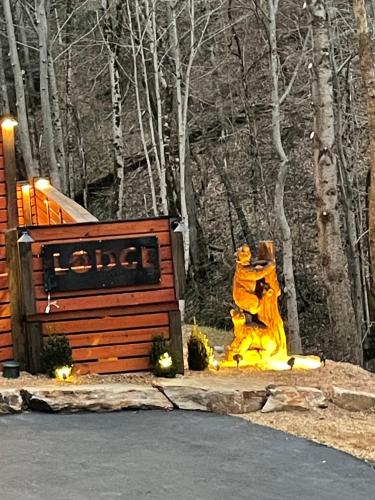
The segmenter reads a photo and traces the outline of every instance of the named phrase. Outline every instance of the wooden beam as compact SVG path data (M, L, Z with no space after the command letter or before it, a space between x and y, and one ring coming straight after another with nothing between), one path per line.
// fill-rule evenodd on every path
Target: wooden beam
M5 181L6 181L7 197L8 223L8 228L14 228L18 226L18 208L17 203L16 180L17 173L16 172L15 146L14 137L14 126L2 124L3 151L4 157Z
M6 252L8 272L8 285L10 296L11 315L12 335L12 340L15 360L19 362L21 370L25 370L28 365L28 354L26 332L23 325L23 299L20 280L19 258L18 249L18 233L17 229L12 229L6 232Z
M40 372L42 368L41 363L41 357L43 342L42 330L40 322L27 322L28 316L36 313L36 304L33 280L32 261L32 254L31 243L19 242L18 246L19 250L19 255L20 277L23 304L24 322L24 326L26 334L26 341L28 348L28 369L32 374Z
M173 268L176 299L179 300L183 299L185 291L185 273L184 258L183 237L181 232L174 232L171 226L170 230Z
M172 350L174 354L177 367L177 373L182 374L184 373L184 369L183 346L182 337L181 318L180 311L169 311L169 317L170 339L170 345Z

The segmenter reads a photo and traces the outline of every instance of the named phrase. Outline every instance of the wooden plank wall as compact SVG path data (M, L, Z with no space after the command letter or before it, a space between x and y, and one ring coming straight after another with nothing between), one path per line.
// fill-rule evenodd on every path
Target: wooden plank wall
M3 147L1 132L1 126L0 128L0 368L2 362L13 359L12 337L11 330L11 325L10 302L8 286L8 274L6 261L5 242L5 233L8 227L7 226L8 221L7 214L6 189L4 166Z
M78 373L108 373L138 371L150 368L149 359L152 337L158 333L169 339L170 331L171 315L176 314L178 306L174 281L171 242L170 222L168 218L159 218L134 221L124 221L104 223L64 225L44 227L32 227L28 229L34 241L32 245L32 255L33 279L36 301L36 314L27 318L29 322L41 321L43 337L53 334L66 334L73 349L73 356ZM56 301L49 314L45 313L48 301L44 290L41 252L44 244L110 239L142 236L150 236L155 235L159 239L161 267L161 282L154 285L140 285L108 289L60 292L52 293L51 300Z

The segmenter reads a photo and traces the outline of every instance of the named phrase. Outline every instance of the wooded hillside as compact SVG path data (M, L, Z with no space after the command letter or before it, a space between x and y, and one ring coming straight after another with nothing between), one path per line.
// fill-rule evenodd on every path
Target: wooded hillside
M375 93L371 31L374 21L375 1L308 0L304 3L290 0L87 0L2 0L0 32L0 113L18 116L17 149L21 178L37 175L48 175L55 186L84 205L100 219L141 217L149 215L177 214L188 229L183 233L188 284L185 318L206 324L230 328L231 286L235 249L246 241L254 248L257 241L275 239L280 280L283 288L282 308L293 353L302 349L338 359L362 363L363 353L367 367L375 369L375 345L371 335L373 302L369 244L374 235L375 215L368 217L368 193L375 189L370 173L370 158L375 158L375 144L370 151L368 137L375 138L375 116L371 119L371 106ZM375 202L375 190L369 205Z

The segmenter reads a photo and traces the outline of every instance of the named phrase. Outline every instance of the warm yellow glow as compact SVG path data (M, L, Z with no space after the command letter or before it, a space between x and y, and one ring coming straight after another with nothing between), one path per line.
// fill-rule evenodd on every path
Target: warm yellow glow
M31 186L28 184L24 184L21 189L22 189L23 196L24 195L29 195L30 193Z
M293 356L288 356L284 359L280 358L269 358L268 363L269 369L274 370L291 370L291 366L290 362L291 358L293 362L292 367L293 370L298 370L315 369L321 367L321 359L317 356L303 356L295 355Z
M209 367L213 369L214 370L219 370L219 363L217 359L212 359L212 360L209 365Z
M2 119L1 123L2 127L9 129L11 129L18 125L18 122L12 117L6 117Z
M170 354L166 352L160 356L159 359L159 364L162 369L167 369L171 367L173 362L171 356L169 355Z
M55 371L55 378L60 381L62 381L66 380L70 377L72 370L72 366L64 366L60 368L57 368Z
M48 188L49 186L50 188L50 182L48 179L42 178L40 178L35 181L35 187L38 189L43 190Z
M226 360L222 362L222 366L237 367L237 359L241 359L240 367L253 366L266 370L278 370L311 369L321 367L320 357L314 356L289 355L287 351L287 343L282 319L278 307L278 298L281 292L277 278L273 242L261 242L259 249L258 261L253 262L249 245L243 245L236 253L237 258L235 274L233 282L233 298L237 308L230 311L234 328L234 338L227 352Z

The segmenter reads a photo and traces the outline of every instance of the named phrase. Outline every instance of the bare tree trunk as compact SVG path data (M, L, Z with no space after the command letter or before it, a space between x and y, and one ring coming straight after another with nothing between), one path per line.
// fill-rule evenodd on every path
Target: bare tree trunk
M65 184L70 197L74 200L75 192L74 165L74 138L73 140L74 128L73 124L74 120L74 109L72 99L72 46L72 36L71 32L72 26L70 21L65 31L65 38L64 38L66 50L65 59L65 104L66 112L65 117L66 139L67 148L66 153L66 167L64 175ZM66 0L66 18L68 19L72 13L72 0Z
M54 136L55 151L58 170L60 174L63 193L68 194L68 186L66 182L66 163L65 150L61 117L58 88L56 78L54 63L51 53L48 53L48 72L50 88L52 115L52 121Z
M45 0L37 0L36 13L37 26L39 42L40 62L40 88L44 144L45 142L49 172L53 186L57 189L61 190L61 181L55 151L55 145L53 131L52 117L50 100L49 83L48 58L48 25L45 4Z
M10 57L14 78L17 106L19 127L18 128L18 133L22 154L24 161L27 175L31 178L37 175L38 171L33 159L27 115L26 104L22 73L18 54L10 0L3 0L4 15L6 22L9 45Z
M117 56L118 46L114 43L115 39L115 29L111 20L111 11L116 12L115 23L121 23L121 20L117 18L117 15L124 7L118 4L118 0L111 4L108 0L102 0L103 15L106 16L104 23L104 39L107 47L110 79L112 108L112 131L114 158L115 183L117 194L117 208L116 213L118 220L124 217L124 163L125 149L123 136L122 113L122 95L120 83L120 79L119 64Z
M368 25L366 8L364 0L353 0L353 10L357 25L357 31L361 72L364 90L367 109L370 156L370 177L369 200L369 231L370 253L370 266L372 282L371 286L375 294L375 75L373 51Z
M281 136L280 113L279 80L279 65L277 48L276 29L276 15L278 8L278 0L268 0L269 8L270 28L269 35L271 58L272 98L272 118L273 140L274 146L280 160L279 170L275 187L274 204L275 213L282 239L283 251L283 271L285 284L284 289L287 301L288 327L288 352L297 354L302 352L302 346L299 329L299 324L297 303L293 264L293 251L291 233L289 225L285 214L284 203L284 191L289 162L283 146Z
M183 96L182 85L182 74L180 48L177 26L176 3L171 1L169 4L170 24L172 51L175 67L175 83L177 114L178 136L179 164L180 190L180 202L182 223L189 229L189 221L185 187L186 179L185 175L186 165L186 131L187 109L185 103L187 106L190 82L190 73L192 62L194 46L194 0L190 0L192 11L190 11L191 28L190 33L190 52L188 65L185 77L185 93ZM185 273L187 273L190 262L190 233L188 229L183 233L184 245Z
M5 74L5 67L3 53L2 39L0 35L0 113L4 115L5 114L9 114L10 112L7 86Z
M148 74L145 54L144 41L144 31L141 26L140 17L140 9L138 0L135 0L135 11L137 26L138 33L137 34L139 42L139 47L138 51L141 57L141 66L143 74L143 79L145 90L145 95L147 107L147 112L149 127L151 141L151 145L153 150L155 161L156 169L160 180L160 166L159 153L156 142L156 136L154 128L153 117L150 94L149 83L149 78ZM146 19L146 25L150 25L149 24L149 18Z
M26 6L22 6L20 1L15 3L15 9L17 28L21 45L20 50L22 56L21 61L21 65L24 70L24 77L25 83L24 87L27 113L33 157L39 162L39 149L38 132L35 118L37 105L36 100L38 93L35 87L33 74L33 70L30 55L29 42L25 25L24 18Z
M73 110L74 112L75 125L77 132L77 136L78 148L81 161L82 182L83 198L83 205L87 210L88 206L89 197L88 182L87 170L86 151L85 146L81 129L81 119L79 111L77 107Z
M115 54L111 51L109 55L109 65L112 103L112 127L114 152L115 168L118 186L118 197L117 218L120 219L124 217L124 163L125 149L123 137L122 116L122 100L119 70Z
M336 54L341 52L341 42L340 36L335 36L334 25L334 20L331 20L328 11L328 17L329 35L331 42L330 46L333 75L332 81L335 100L334 113L335 111L335 132L338 155L337 159L338 169L345 222L346 236L347 242L346 249L348 265L348 269L352 293L352 298L356 319L358 332L364 333L364 286L360 260L360 255L358 241L358 232L355 213L353 207L353 174L350 173L346 151L343 143L344 131L344 124L343 111L346 105L339 81L339 68ZM351 100L349 94L347 107L351 110ZM335 45L332 40L336 40ZM347 76L343 77L347 80Z
M317 197L317 220L319 232L319 245L323 272L327 294L327 301L332 337L330 338L332 347L331 355L336 359L350 361L361 364L363 359L362 340L357 328L351 295L345 254L342 246L338 208L337 181L333 100L332 75L330 56L330 45L328 27L328 17L324 0L308 0L308 6L311 17L313 40L312 86L314 109L314 150L315 178Z
M154 80L154 85L157 113L157 124L160 158L160 195L163 215L168 215L167 179L166 176L166 164L164 138L163 125L163 120L162 99L160 85L161 75L158 51L158 42L156 22L156 0L152 0L151 27L152 27L150 35L150 48L153 62ZM146 14L149 18L149 0L146 0Z
M129 2L129 0L127 2L127 9L128 15L131 44L133 60L133 64L134 86L136 98L137 110L138 121L140 129L140 133L142 142L147 165L152 201L153 214L156 216L158 213L154 180L150 157L148 150L148 147L143 124L143 118L140 99L138 76L137 59L137 51L136 51L134 35L132 20ZM147 94L148 89L146 89Z

